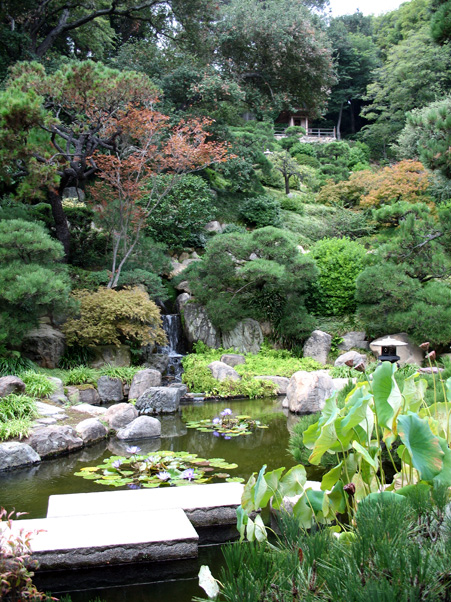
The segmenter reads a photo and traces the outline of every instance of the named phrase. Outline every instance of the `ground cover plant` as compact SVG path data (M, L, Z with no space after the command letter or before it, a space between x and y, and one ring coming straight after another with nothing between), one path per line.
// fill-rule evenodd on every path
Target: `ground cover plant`
M187 428L194 428L199 431L211 433L217 437L221 436L225 439L229 439L233 437L250 435L257 429L269 428L258 420L251 419L251 416L243 415L234 415L230 408L226 408L219 413L219 416L212 418L195 421L188 421L186 424Z
M246 363L233 367L241 376L241 381L233 381L229 380L221 381L215 380L207 366L214 361L219 361L223 353L236 353L233 349L226 350L209 348L202 343L198 343L195 347L196 352L184 357L182 361L184 369L182 379L192 392L203 392L207 394L222 397L233 395L247 397L262 397L272 395L276 389L275 385L269 381L255 379L254 376L262 376L273 375L289 377L298 370L311 371L325 367L311 358L297 358L288 350L272 350L265 344L258 354L246 354Z
M4 397L0 398L0 440L7 440L16 437L20 439L27 436L31 428L33 419L37 417L38 414L35 399L27 395L12 393Z
M224 479L228 482L243 482L240 477L232 477L224 470L232 470L237 467L237 464L227 462L220 458L204 459L188 452L159 451L146 455L140 455L141 448L134 446L126 449L128 456L112 456L104 460L103 464L93 467L83 467L76 475L103 485L118 487L126 486L132 489L179 486L204 483L218 479Z

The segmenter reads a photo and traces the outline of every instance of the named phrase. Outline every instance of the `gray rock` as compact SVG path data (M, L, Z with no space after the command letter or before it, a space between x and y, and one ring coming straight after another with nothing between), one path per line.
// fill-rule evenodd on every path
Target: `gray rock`
M188 293L190 296L191 292L188 280L184 280L175 286L176 290L181 292L184 293Z
M89 414L95 416L101 416L107 412L107 408L93 405L84 403L83 404L75 405L70 409L73 411Z
M351 379L354 384L356 381L356 379L340 378L333 378L332 380L335 392L336 391L340 391L346 386L347 386Z
M62 380L58 378L54 377L46 377L54 386L54 392L47 398L52 402L61 405L65 405L69 403L68 399L64 393L64 388Z
M126 426L131 422L138 416L138 412L136 408L132 404L126 403L121 403L110 407L104 415L103 418L108 424L110 428L114 430L118 430Z
M183 262L179 262L175 259L171 259L172 267L173 268L169 275L170 278L174 278L174 277L179 275L180 274L192 263L200 260L200 258L188 258L183 260Z
M359 353L357 351L351 350L339 356L335 361L335 366L342 366L355 367L363 364L363 368L366 368L367 361L366 356Z
M219 348L221 345L221 338L219 333L213 325L208 317L206 310L200 305L196 303L187 303L183 308L183 325L185 336L190 346L197 341L202 341L208 346L214 348Z
M352 349L369 349L369 343L366 339L366 335L364 331L351 331L343 335L343 341L337 346L341 350L348 351Z
M176 382L168 385L169 388L177 388L181 393L181 397L184 397L188 392L188 388L185 384Z
M70 386L66 388L68 398L70 403L74 405L80 403L92 405L99 405L101 401L100 397L96 388L91 385L81 385L79 386Z
M79 437L74 429L68 425L62 425L60 426L51 426L39 429L32 433L28 440L28 444L43 458L70 452L83 447L83 440Z
M312 372L300 371L293 374L287 389L287 395L288 407L291 412L300 413L308 413L321 411L325 404L325 400L331 396L334 390L334 386L331 378L327 371L322 370Z
M83 203L85 200L85 192L81 189L77 187L65 187L62 193L62 198L65 200L69 200L69 199L74 201Z
M259 323L255 320L247 318L237 324L234 329L227 333L224 333L222 339L222 346L226 349L232 348L242 353L259 353L263 340L263 334Z
M169 358L168 354L162 353L146 353L143 358L143 362L146 367L159 371L162 374L166 373L169 363Z
M18 467L36 463L41 461L41 459L37 452L29 445L25 443L13 442L8 442L4 443L0 443L0 471L6 470Z
M415 364L421 366L424 359L424 353L419 346L413 343L413 342L406 333L399 333L386 335L370 343L370 348L376 358L381 354L381 347L377 345L377 342L388 336L402 342L408 343L406 346L397 347L397 354L400 358L399 363L400 365L411 364Z
M40 416L50 416L54 417L65 416L64 412L61 408L51 404L42 402L37 400L36 405L37 409Z
M235 354L223 354L220 359L220 361L232 367L245 363L245 358L243 355Z
M141 397L137 401L135 405L136 408L140 414L149 414L172 413L176 412L179 409L180 399L182 395L182 391L178 388L170 387L153 387L145 391Z
M331 348L332 337L328 334L319 330L314 330L311 335L304 344L303 353L304 357L310 357L323 364L327 364L327 358Z
M159 371L152 369L146 369L141 371L137 372L133 378L130 388L128 398L131 399L138 399L144 392L146 390L151 387L159 387L161 384L161 374Z
M0 397L4 397L12 393L24 393L26 388L25 384L19 377L15 376L5 376L0 378Z
M228 379L236 381L241 379L239 374L231 367L224 363L220 361L214 361L208 365L213 377L218 380L221 381Z
M39 327L28 332L22 343L22 354L30 359L41 367L55 369L65 350L65 336L58 330L47 324L40 324Z
M120 378L114 377L105 376L101 376L97 381L97 388L100 398L101 402L120 402L124 399L122 382Z
M284 377L274 376L268 375L270 376L255 376L254 378L262 380L269 380L277 385L276 395L286 395L288 386L291 379Z
M86 445L87 444L94 443L103 439L107 437L108 433L107 429L98 419L94 418L89 418L79 423L76 427L76 431Z
M183 294L178 295L176 299L176 304L177 310L181 315L182 310L186 304L191 298L191 295L186 292L181 293Z
M221 225L219 221L214 220L209 222L208 222L204 227L207 232L217 233L221 233L222 232L224 227Z
M147 416L139 416L128 425L117 432L116 437L120 440L133 440L154 437L159 437L161 433L161 425L158 419Z
M130 348L125 345L118 346L112 345L94 346L95 358L89 365L93 368L100 368L107 365L118 367L126 367L131 365L131 361Z

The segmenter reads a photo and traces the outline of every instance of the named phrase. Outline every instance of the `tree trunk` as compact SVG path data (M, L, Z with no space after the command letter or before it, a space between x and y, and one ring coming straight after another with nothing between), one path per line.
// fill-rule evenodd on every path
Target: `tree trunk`
M350 107L350 114L351 126L351 130L352 134L355 134L356 132L356 123L355 119L354 108L351 100L349 107Z
M336 129L336 135L338 140L342 139L341 138L341 125L343 110L343 101L340 105L340 107L338 119Z
M289 179L290 176L286 175L284 175L285 185L285 191L286 195L290 194Z
M55 190L50 190L48 196L52 210L52 215L54 220L56 233L58 239L62 244L64 248L64 255L65 253L64 261L67 262L70 254L70 233L67 220L63 208L60 194Z

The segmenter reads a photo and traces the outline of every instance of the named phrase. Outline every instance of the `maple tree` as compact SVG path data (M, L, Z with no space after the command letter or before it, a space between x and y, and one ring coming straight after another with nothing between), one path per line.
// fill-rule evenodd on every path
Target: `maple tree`
M118 112L131 102L150 105L156 98L155 87L147 76L133 72L121 72L92 61L84 61L64 66L51 74L47 74L43 66L36 62L17 63L12 70L5 90L0 96L2 111L0 117L0 141L1 175L4 182L11 183L18 198L25 198L45 196L51 205L57 237L63 245L67 259L70 251L70 234L62 203L62 191L69 186L82 187L98 170L94 155L96 150L114 150L120 126L117 120Z
M209 140L208 126L213 122L207 118L183 120L173 128L169 122L169 117L151 108L142 109L132 105L119 113L112 130L120 133L116 140L115 151L107 154L95 153L93 159L100 171L98 180L91 189L95 209L104 228L108 229L113 235L113 246L111 272L108 288L116 288L123 267L135 248L148 218L183 175L200 170L212 164L225 161L228 157L228 145ZM165 174L164 179L158 176Z

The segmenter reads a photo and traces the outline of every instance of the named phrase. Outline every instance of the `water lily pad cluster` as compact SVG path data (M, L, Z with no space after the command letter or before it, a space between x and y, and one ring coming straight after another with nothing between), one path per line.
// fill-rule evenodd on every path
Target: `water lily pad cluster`
M237 464L227 462L221 458L204 459L187 452L159 451L144 455L140 455L140 447L131 447L127 449L128 457L112 456L96 467L85 467L74 474L103 485L118 487L126 486L132 489L151 488L166 486L180 486L184 485L206 483L212 480L224 479L228 482L242 482L243 478L231 477L227 471L237 468Z
M245 435L249 435L258 428L261 429L268 428L267 425L260 424L260 421L252 419L249 415L239 415L235 416L230 408L225 408L217 417L195 421L191 421L186 424L187 428L194 428L201 432L209 432L218 437L222 437L225 439Z

